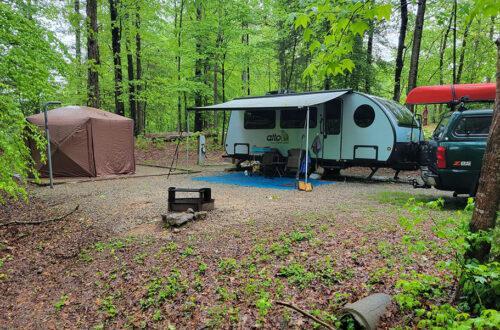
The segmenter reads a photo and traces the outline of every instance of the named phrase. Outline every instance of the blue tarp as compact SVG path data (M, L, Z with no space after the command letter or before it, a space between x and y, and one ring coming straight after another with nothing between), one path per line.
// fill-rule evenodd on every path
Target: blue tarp
M193 177L192 180L221 184L227 184L247 187L264 188L287 190L296 190L296 182L295 178L283 177L267 178L263 176L259 175L246 176L243 172L234 172L232 173L226 173L210 176ZM332 184L336 183L331 181L315 180L311 179L307 182L311 182L314 186L318 186L328 184Z

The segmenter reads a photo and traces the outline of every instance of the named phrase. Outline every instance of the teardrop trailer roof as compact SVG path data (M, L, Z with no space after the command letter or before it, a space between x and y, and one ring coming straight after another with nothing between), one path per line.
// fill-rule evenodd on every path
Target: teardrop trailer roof
M479 83L477 84L465 84L447 85L425 86L416 87L407 95L406 104L412 105L427 104L457 104L462 101L469 102L491 102L495 100L496 88L496 83Z

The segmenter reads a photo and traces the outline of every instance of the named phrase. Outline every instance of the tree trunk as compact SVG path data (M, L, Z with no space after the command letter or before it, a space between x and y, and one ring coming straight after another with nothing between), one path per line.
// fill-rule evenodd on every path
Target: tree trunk
M484 156L478 188L476 196L475 207L470 226L471 232L486 231L495 228L499 202L500 198L500 38L496 40L497 48L496 100L492 123L490 129L488 140ZM468 252L468 257L477 259L481 262L487 261L492 244L482 241L479 245L473 245Z
M367 70L365 76L365 89L366 93L370 93L371 89L373 72L372 61L373 63L373 45L374 31L375 29L374 24L374 20L372 19L369 23L368 37L367 44L367 53L366 57L367 65ZM371 7L373 8L375 5L375 0L371 0Z
M403 59L403 55L405 47L405 40L406 36L408 19L408 15L407 0L400 0L401 12L401 22L400 26L397 53L395 65L395 80L394 88L393 99L398 102L400 101L401 93L401 76L403 68L404 63Z
M136 59L136 87L135 98L137 115L138 127L138 134L144 133L145 127L145 120L144 103L141 99L142 87L142 72L141 49L140 22L140 8L137 4L136 11L136 18L135 22L136 32L135 38L136 46L136 53L135 51Z
M440 52L439 56L440 56L439 65L440 79L439 77L440 85L444 85L444 75L443 71L444 65L444 54L446 50L447 42L453 19L453 18L452 14L450 16L447 28L443 37L443 41L441 45Z
M195 45L197 56L195 63L195 78L196 82L201 83L202 79L203 61L202 55L202 51L201 36L196 36L196 45ZM198 132L203 130L203 120L202 115L200 111L195 111L194 126L194 132ZM202 96L198 86L195 92L195 107L202 107ZM198 23L202 21L202 5L200 1L197 1L196 6L196 19Z
M418 71L420 48L422 37L426 5L426 0L419 0L418 3L417 13L414 32L412 50L410 62L409 75L407 93L417 86Z
M137 117L136 105L135 96L135 84L134 69L133 56L131 48L130 33L127 33L126 40L127 64L128 86L128 92L129 90L128 96L130 112L130 118L134 120L134 135L137 136L139 131ZM128 20L128 14L125 18L125 20Z
M291 56L292 56L290 65L290 69L287 81L286 82L286 90L289 91L290 89L291 83L293 76L294 69L296 58L296 48L298 39L297 34L294 30L293 35L294 39L293 43L292 52Z
M113 58L114 72L114 93L115 109L115 113L122 116L125 114L123 101L121 97L122 95L122 78L121 55L121 33L120 24L118 21L118 12L119 0L109 0L110 12L111 25L112 47Z
M473 17L468 23L465 28L462 40L461 51L459 60L459 64L456 79L456 84L460 84L462 76L463 69L465 56L466 47L467 43L467 39L470 27L473 21Z
M458 8L457 0L454 0L453 11L453 62L453 76L452 83L456 85L456 44L457 38L456 34L457 30L457 6ZM454 109L454 106L452 106L452 109Z
M181 56L182 34L183 13L184 9L184 0L180 0L180 8L178 16L179 17L178 22L178 26L176 22L177 33L177 54L176 58L177 66L177 80L178 88L180 87L181 77ZM181 93L182 92L178 91L177 103L178 121L178 132L182 131L182 112L181 97ZM177 12L176 14L176 21L177 23Z
M221 71L222 96L222 100L223 104L226 100L225 91L225 68L226 52L225 50L222 56ZM225 141L226 120L226 111L223 111L222 133L221 144L222 145L224 145Z
M75 30L75 57L78 65L82 64L81 63L81 21L80 6L80 2L79 0L75 0L74 3L74 11L76 19Z
M249 58L246 54L245 58L245 62L246 66L243 68L242 73L242 86L243 96L245 93L250 96L250 71L249 62ZM242 35L242 39L241 40L243 45L246 46L246 50L248 53L249 39L249 35L250 34L246 33ZM248 29L248 23L244 22L242 24L243 30Z
M87 104L98 109L100 107L99 76L98 69L100 65L99 47L97 38L98 34L97 11L97 0L87 0L86 10L87 18L87 29L88 71L88 80L87 93L88 97Z

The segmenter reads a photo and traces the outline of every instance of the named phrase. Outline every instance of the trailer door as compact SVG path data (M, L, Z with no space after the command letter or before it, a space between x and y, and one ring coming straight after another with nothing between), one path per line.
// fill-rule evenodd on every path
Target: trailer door
M337 98L329 101L324 104L323 123L322 127L323 139L323 160L339 160L341 155L341 147L342 103L341 99Z

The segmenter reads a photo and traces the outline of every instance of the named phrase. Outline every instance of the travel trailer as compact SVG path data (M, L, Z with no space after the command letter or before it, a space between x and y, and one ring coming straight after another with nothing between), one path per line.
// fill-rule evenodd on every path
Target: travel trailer
M259 159L266 150L276 150L286 158L291 149L305 149L314 163L328 170L338 170L352 166L363 166L370 167L374 170L380 167L388 167L397 170L412 170L418 168L418 145L423 139L420 123L408 109L394 101L346 89L303 93L275 94L258 97L239 98L221 104L191 109L197 111L231 111L225 147L228 156L238 160Z

